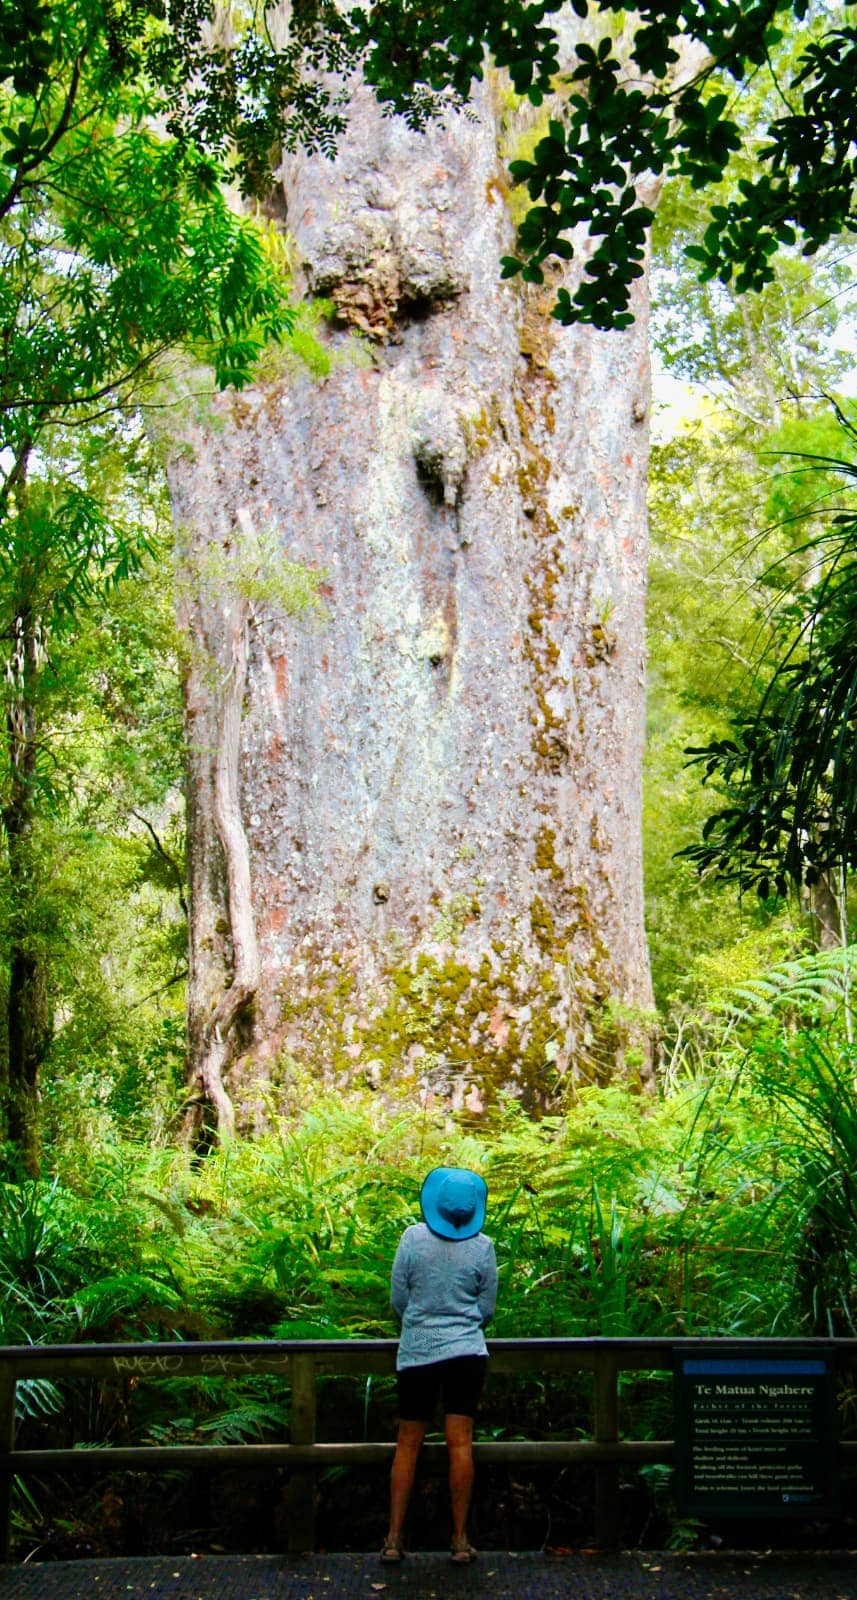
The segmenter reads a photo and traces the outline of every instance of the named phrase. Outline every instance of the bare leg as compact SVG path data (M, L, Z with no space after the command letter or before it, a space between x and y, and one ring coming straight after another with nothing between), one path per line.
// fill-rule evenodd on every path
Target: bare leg
M426 1431L426 1423L411 1421L399 1421L397 1444L391 1472L390 1520L387 1543L401 1547L405 1517L415 1477L420 1448Z
M445 1429L449 1460L449 1483L453 1530L453 1546L465 1544L467 1537L467 1519L470 1506L474 1477L472 1450L473 1418L449 1413L445 1418Z

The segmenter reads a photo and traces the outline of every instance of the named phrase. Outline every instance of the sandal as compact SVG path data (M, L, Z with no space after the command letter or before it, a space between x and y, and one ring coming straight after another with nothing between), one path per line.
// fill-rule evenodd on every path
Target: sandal
M382 1546L380 1553L380 1559L383 1564L398 1564L404 1559L404 1551L402 1545L390 1538L387 1538Z
M478 1552L468 1541L466 1537L459 1539L454 1539L451 1546L450 1559L453 1564L460 1565L468 1565L476 1559Z

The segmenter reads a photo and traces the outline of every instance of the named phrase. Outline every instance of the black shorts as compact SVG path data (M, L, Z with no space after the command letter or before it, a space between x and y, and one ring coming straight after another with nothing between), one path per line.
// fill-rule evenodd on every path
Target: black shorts
M429 1364L407 1367L397 1372L398 1411L400 1420L430 1423L433 1419L439 1395L442 1401L444 1415L475 1416L484 1382L487 1356L468 1355Z

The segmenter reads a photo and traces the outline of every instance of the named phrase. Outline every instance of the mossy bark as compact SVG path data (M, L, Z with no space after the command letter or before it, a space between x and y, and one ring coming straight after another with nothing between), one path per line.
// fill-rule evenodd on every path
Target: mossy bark
M40 1176L39 1074L53 1034L42 934L33 924L32 895L34 872L32 855L37 777L38 726L37 689L44 658L41 617L34 600L38 580L31 562L23 561L16 570L16 592L12 601L13 635L5 666L9 694L6 724L7 790L2 807L10 908L5 955L8 967L6 1006L7 1066L5 1088L7 1137L15 1148L20 1170L31 1178ZM26 510L26 457L22 457L16 485L20 510Z
M556 283L535 290L499 281L499 259L514 243L502 182L496 97L483 90L473 119L457 114L420 136L381 116L367 92L355 95L350 131L335 160L290 158L283 173L287 215L306 292L331 302L329 376L291 369L248 394L222 397L170 469L175 515L187 532L181 565L191 574L209 544L229 545L241 507L280 542L284 556L325 570L326 621L297 624L271 615L253 631L242 726L241 806L249 843L261 972L252 1029L231 1080L242 1126L263 1116L268 1082L286 1080L295 1062L342 1084L357 1075L380 1088L401 1083L479 1110L503 1083L535 1104L551 1104L574 1080L649 1073L640 1019L651 1001L642 899L640 796L645 680L644 628L649 381L645 283L636 289L634 328L617 335L561 328L549 317ZM213 813L214 700L201 671L189 682L192 986L210 1007L231 961ZM188 639L217 659L221 624L189 582L182 612Z

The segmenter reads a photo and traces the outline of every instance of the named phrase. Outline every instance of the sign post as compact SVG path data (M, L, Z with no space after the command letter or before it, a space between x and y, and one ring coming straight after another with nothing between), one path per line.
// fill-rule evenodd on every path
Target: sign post
M833 1374L829 1358L816 1350L796 1351L783 1358L737 1353L728 1357L696 1348L692 1355L676 1351L675 1388L677 1495L679 1514L696 1517L836 1517L838 1510L837 1433Z

